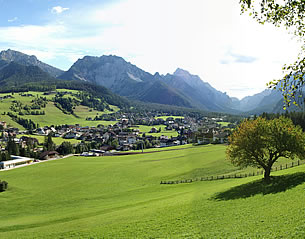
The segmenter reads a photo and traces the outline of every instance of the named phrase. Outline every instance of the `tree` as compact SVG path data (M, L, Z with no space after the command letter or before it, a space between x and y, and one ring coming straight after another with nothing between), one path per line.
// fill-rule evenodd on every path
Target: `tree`
M52 133L49 133L46 137L45 135L44 145L45 151L50 151L55 150L55 144L53 142L52 137Z
M63 142L57 149L57 153L58 152L63 155L65 155L73 153L74 149L73 150L73 145L69 142L65 142L67 141Z
M242 167L243 168L249 166L256 167L264 169L264 178L267 182L270 181L270 174L273 164L281 157L294 159L296 156L303 160L305 157L305 136L300 126L295 126L289 118L282 117L271 120L267 120L264 118L259 117L255 120L244 120L236 129L229 138L229 145L226 151L227 159L230 160L233 165Z
M284 97L285 106L290 106L292 102L295 106L302 102L302 89L305 83L305 0L283 0L279 1L273 0L240 0L241 10L242 13L250 12L249 15L262 24L266 22L270 23L277 27L284 27L300 39L304 43L300 52L298 59L293 63L289 65L285 65L283 68L284 77L281 79L272 81L268 83L270 89L271 88L281 90Z
M13 137L9 137L6 148L8 152L9 155L19 155L19 147L15 142Z
M119 143L117 139L115 139L111 141L110 145L114 147L115 148L117 148L119 145Z

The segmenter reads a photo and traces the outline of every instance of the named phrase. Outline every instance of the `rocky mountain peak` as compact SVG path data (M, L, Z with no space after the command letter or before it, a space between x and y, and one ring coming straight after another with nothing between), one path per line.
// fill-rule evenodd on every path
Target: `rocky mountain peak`
M0 60L6 61L7 63L11 62L15 62L22 65L27 66L37 66L44 71L48 73L54 77L57 77L63 73L63 71L54 67L51 66L38 60L36 56L30 55L25 54L15 50L7 49L9 50L1 51L0 54Z
M188 77L192 76L188 71L181 68L177 68L175 72L174 71L173 75L183 77Z
M33 64L37 64L38 60L36 57L36 56L31 55L31 56L14 50L8 49L9 50L1 51L0 54L0 59L11 62L11 61L15 61L20 63L25 62Z

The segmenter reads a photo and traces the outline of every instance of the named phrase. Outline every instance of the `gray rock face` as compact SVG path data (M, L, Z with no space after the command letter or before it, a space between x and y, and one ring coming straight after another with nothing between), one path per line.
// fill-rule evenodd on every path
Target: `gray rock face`
M212 87L209 83L202 81L199 76L190 74L188 71L178 68L173 75L167 74L164 79L166 83L172 87L185 93L185 95L193 101L193 104L197 105L200 108L215 111L233 112L233 110L229 107L232 101L230 97L224 93L219 91Z
M72 67L59 78L66 80L82 80L106 87L115 93L132 99L148 102L191 107L191 104L178 93L170 88L152 75L131 64L120 57L109 55L111 56L106 56L96 57L86 56L74 63Z
M35 57L37 56L30 56L20 52L8 49L8 50L0 52L0 60L7 63L11 62L15 62L22 65L28 66L33 65L33 66L37 66L44 71L48 73L53 77L57 77L63 73L63 71L40 61ZM1 68L1 63L0 66Z
M144 71L120 57L111 55L107 56L95 57L86 56L74 63L72 67L59 78L69 80L81 80L104 86L118 94L129 98L147 102L166 104L173 105L196 108L213 111L236 113L241 112L247 112L253 109L256 109L267 93L258 94L258 96L250 97L246 98L241 101L235 98L231 98L225 93L219 91L214 88L208 83L201 80L199 76L190 74L189 72L179 68L173 74L161 75L158 72L153 75Z
M272 111L272 107L274 107L280 99L279 94L266 91L244 99L240 101L236 98L231 98L225 93L219 91L214 88L208 83L201 80L199 76L190 74L189 72L179 68L173 74L161 75L159 73L151 74L142 70L134 65L117 56L110 55L98 57L86 56L74 63L72 67L66 72L60 76L61 79L70 80L81 80L104 86L115 93L133 99L148 102L173 105L196 108L213 111L234 113L247 112L262 112L265 110Z
M83 80L107 87L115 93L134 99L148 102L165 104L214 110L218 111L224 109L225 107L218 107L217 104L212 103L215 97L207 102L207 100L212 94L213 89L218 94L224 94L217 91L208 84L203 82L198 76L194 76L185 71L178 69L174 75L169 75L163 76L157 73L153 75L144 71L120 57L114 56L91 57L87 56L82 59L79 59L66 73L61 76L62 79L75 80ZM208 88L206 98L198 96L201 94L205 94L204 90L198 92L198 89ZM194 89L196 93L194 97Z
M247 112L255 114L259 114L263 112L278 112L278 109L276 109L276 105L280 104L281 100L283 102L281 93L278 91L267 89L265 90L252 96L247 96L240 100L236 100L232 101L232 108L243 112Z
M145 82L150 80L154 77L150 74L125 61L123 58L111 55L107 56L96 57L86 56L75 63L73 65L67 72L63 74L60 78L64 79L75 80L83 80L98 84L104 86L108 88L114 92L124 96L128 96L131 92L130 90L135 90L133 87L139 83Z

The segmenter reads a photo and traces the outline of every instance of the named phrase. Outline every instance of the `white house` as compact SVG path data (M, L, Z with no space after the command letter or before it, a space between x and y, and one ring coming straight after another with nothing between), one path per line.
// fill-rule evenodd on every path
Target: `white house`
M13 168L19 165L29 164L33 162L33 159L25 157L16 156L12 156L13 159L12 160L4 161L0 162L0 169L6 169Z

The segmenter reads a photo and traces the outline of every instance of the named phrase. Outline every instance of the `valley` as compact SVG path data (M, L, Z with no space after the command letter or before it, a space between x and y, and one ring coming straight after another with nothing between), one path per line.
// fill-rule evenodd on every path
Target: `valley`
M175 179L191 175L200 167L203 176L227 172L235 173L237 169L224 160L224 146L215 146L200 146L181 150L158 153L122 156L90 158L86 157L74 157L44 163L0 173L0 177L10 182L10 189L1 194L0 200L2 207L0 237L5 238L91 238L136 237L140 238L163 237L179 238L214 237L292 237L299 238L305 235L302 219L303 202L302 197L304 183L301 179L304 175L304 165L272 174L287 180L294 180L294 186L289 188L273 185L263 191L258 191L250 197L246 193L260 180L261 176L238 179L230 179L174 185L160 185L160 180Z
M145 104L158 104L176 107L181 107L199 110L209 112L220 112L232 114L242 114L246 115L257 114L264 112L272 113L283 112L283 105L281 93L267 89L262 92L252 96L248 96L241 100L229 96L225 93L221 92L214 88L207 82L203 81L199 76L192 74L186 70L179 68L172 74L161 75L157 72L153 75L124 60L122 57L111 55L104 55L99 57L91 56L86 56L78 60L65 72L39 61L35 56L30 56L10 49L5 51L0 52L0 83L7 92L13 84L20 91L25 90L24 84L31 82L39 82L45 85L44 81L53 82L57 80L56 85L61 84L67 84L66 81L88 83L95 85L104 87L116 94L125 97L133 102L134 101L141 102ZM298 110L294 106L290 110Z
M8 183L8 188L0 194L0 202L2 206L0 237L5 238L172 238L288 237L305 237L305 231L302 225L302 194L305 165L297 159L293 160L281 158L273 164L272 184L265 184L260 171L251 167L241 168L233 166L226 158L226 150L229 137L238 125L246 116L253 120L263 111L272 112L274 108L281 109L280 93L267 91L239 101L219 92L198 77L178 68L173 75L150 75L123 59L115 56L103 56L99 58L85 57L65 72L54 69L32 57L13 51L0 54L2 61L0 65L0 98L1 156L2 164L12 162L17 157L25 157L30 164L26 167L17 167L12 170L0 170L0 179ZM302 113L293 113L288 116L301 126ZM280 115L263 113L264 117L271 119ZM210 179L199 182L198 178ZM234 176L228 180L225 176Z
M305 238L304 214L305 162L305 0L229 0L225 1L149 0L122 0L58 1L26 0L16 1L0 0L0 239L194 239L286 239Z

